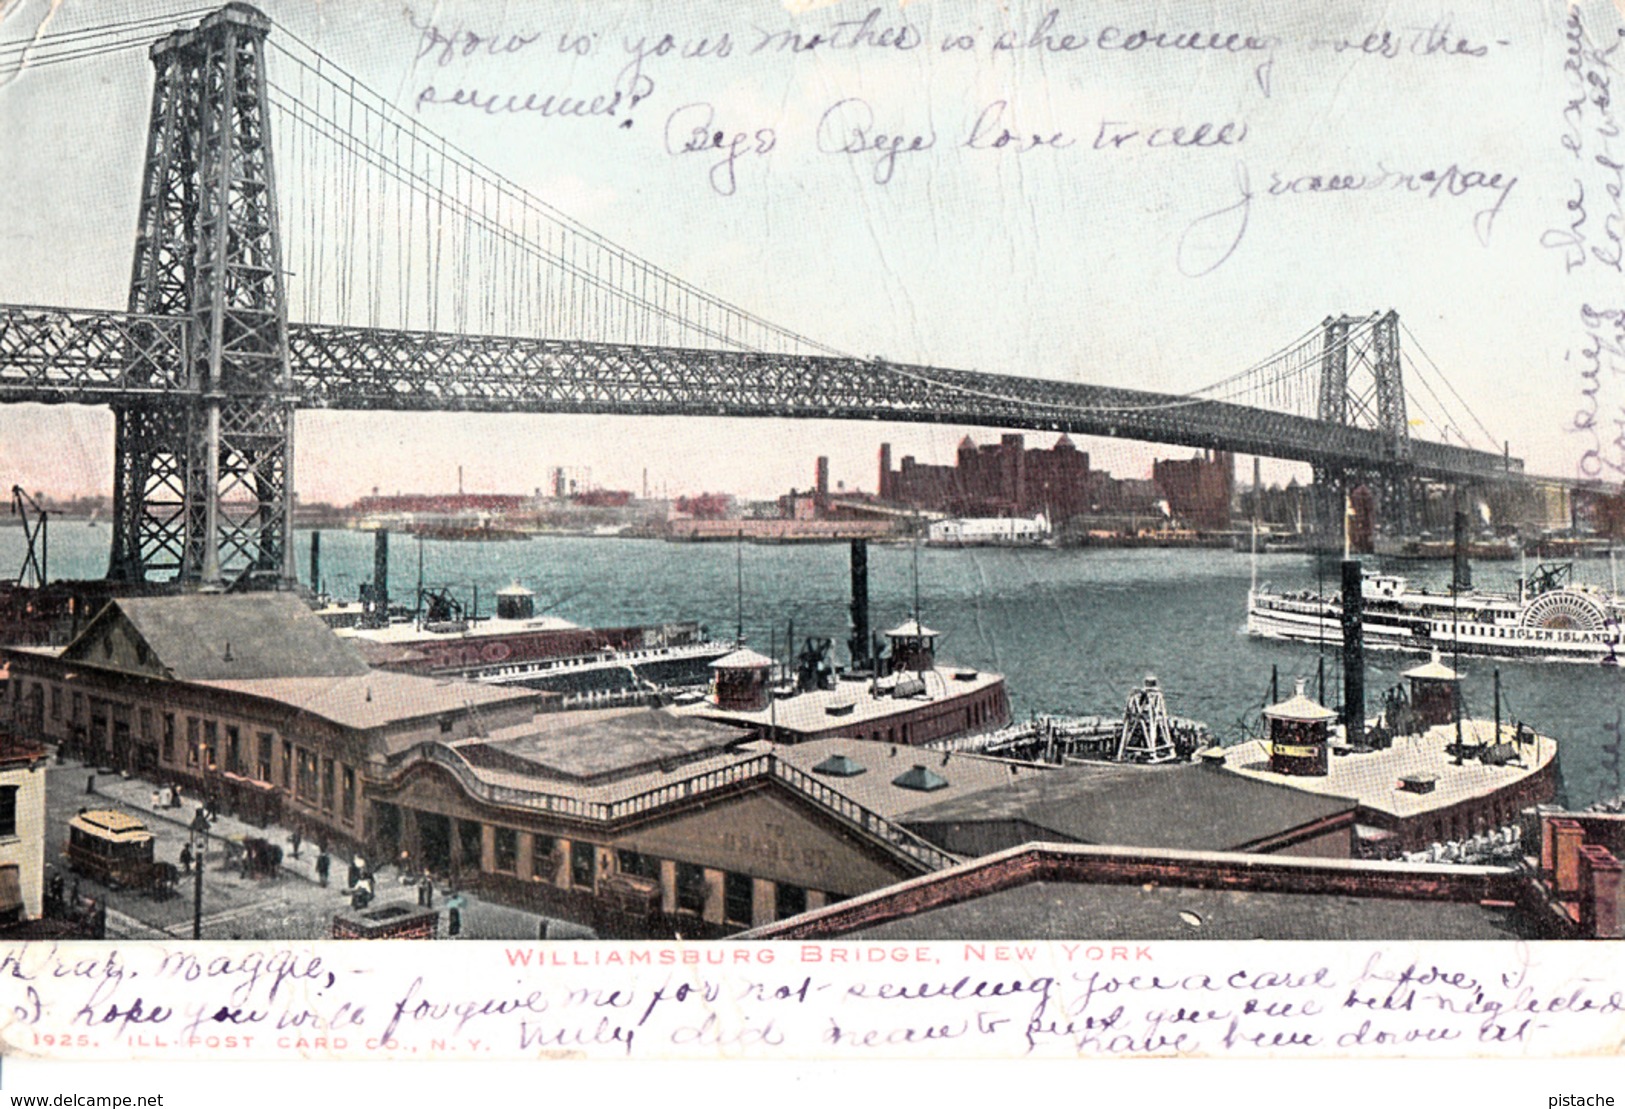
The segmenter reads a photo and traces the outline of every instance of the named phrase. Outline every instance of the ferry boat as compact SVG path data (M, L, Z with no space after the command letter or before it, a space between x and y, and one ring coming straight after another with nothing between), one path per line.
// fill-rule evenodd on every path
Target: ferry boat
M840 737L914 747L954 750L958 741L999 731L1010 723L1009 699L1002 675L940 662L935 655L939 632L921 623L917 561L914 572L915 600L913 616L883 634L888 646L884 651L870 638L867 540L851 541L851 665L842 670L832 662L832 639L810 636L796 658L791 682L785 684L778 661L743 647L710 664L715 675L705 696L679 700L673 712L751 728L774 742L788 744ZM794 632L786 632L786 650L793 650Z
M1515 595L1469 589L1453 592L1413 588L1404 576L1368 572L1362 578L1362 640L1367 647L1425 653L1436 650L1460 654L1537 661L1557 661L1618 666L1621 662L1621 623L1625 616L1625 598L1572 581L1572 563L1545 563L1519 585ZM1343 595L1272 591L1267 584L1249 590L1247 628L1250 635L1336 646L1342 644Z
M1460 676L1435 658L1406 672L1411 688L1391 690L1380 713L1352 740L1333 712L1308 697L1301 680L1293 697L1263 709L1266 735L1233 746L1208 748L1197 757L1218 769L1313 794L1354 799L1356 803L1356 847L1361 857L1505 865L1519 857L1520 815L1526 808L1553 800L1558 788L1558 747L1556 741L1519 722L1460 718Z
M710 664L715 674L708 693L701 698L679 700L672 712L756 729L764 737L785 745L841 737L912 747L956 750L955 740L998 731L1010 722L1008 697L1002 675L941 663L934 657L938 632L912 618L885 633L890 645L887 655L857 669L837 670L828 660L829 640L810 640L800 656L792 683L778 683L778 662L744 647Z
M735 650L735 643L712 639L703 625L693 622L588 629L554 616L536 615L533 591L516 583L496 593L496 616L472 618L446 603L444 596L429 597L425 619L393 619L379 626L334 626L335 633L356 643L375 666L408 672L450 676L490 684L510 684L565 694L567 704L580 699L638 698L707 686L711 663Z

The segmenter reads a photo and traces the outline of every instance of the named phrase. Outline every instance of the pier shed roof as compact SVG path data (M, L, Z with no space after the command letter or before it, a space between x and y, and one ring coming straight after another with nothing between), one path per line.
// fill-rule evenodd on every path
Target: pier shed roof
M1116 766L1064 767L1045 774L1023 776L994 788L947 799L909 812L904 822L916 832L958 854L977 854L1035 840L1092 844L1199 850L1268 851L1345 826L1352 831L1355 802L1347 797L1303 792L1193 764L1166 766Z

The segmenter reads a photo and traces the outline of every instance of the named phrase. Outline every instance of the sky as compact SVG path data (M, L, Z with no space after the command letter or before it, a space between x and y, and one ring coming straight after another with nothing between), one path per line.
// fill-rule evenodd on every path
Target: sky
M266 3L267 14L417 119L594 230L721 298L852 355L1186 393L1250 366L1335 314L1396 309L1425 354L1486 425L1537 473L1621 478L1625 464L1612 416L1625 412L1625 364L1611 355L1625 285L1610 252L1622 228L1608 105L1575 110L1562 5L1341 4L1332 16L1284 4L1161 4L1050 12L1048 4L728 4ZM873 490L877 447L945 463L966 431L989 442L998 430L817 421L306 413L298 416L296 484L301 499L346 501L371 490L453 489L527 492L562 465L613 488L679 493L719 488L757 497L811 484L815 456L830 455L834 481ZM0 302L122 308L127 294L152 71L141 49L87 62L0 74ZM0 409L0 480L63 495L111 490L111 416L97 409L27 406ZM609 118L487 112L442 102L477 95L592 98L643 76L638 104ZM50 13L50 32L183 6L17 0L0 21L0 41L24 38ZM1187 449L1088 439L1096 467L1143 477L1153 455L1187 457ZM1611 79L1618 13L1580 5L1589 70ZM697 112L743 147L729 172L718 151L680 152ZM786 49L789 34L829 40L809 50Z

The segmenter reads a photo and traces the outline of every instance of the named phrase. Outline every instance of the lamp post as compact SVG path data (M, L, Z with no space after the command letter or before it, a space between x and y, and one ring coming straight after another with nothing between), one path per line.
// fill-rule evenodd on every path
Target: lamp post
M202 899L204 863L210 824L203 807L199 805L189 828L195 872L192 940L201 940Z

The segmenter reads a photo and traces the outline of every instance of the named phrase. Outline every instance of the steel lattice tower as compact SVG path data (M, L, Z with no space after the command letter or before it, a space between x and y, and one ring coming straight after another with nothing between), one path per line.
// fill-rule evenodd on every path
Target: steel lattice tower
M187 322L186 375L194 396L123 402L116 407L114 531L109 577L132 582L171 575L186 584L215 587L235 580L284 585L295 580L291 531L293 405L277 203L269 136L264 53L270 21L253 7L234 3L203 20L196 29L171 34L151 47L155 81L129 305L130 312L180 317Z
M1345 494L1358 482L1370 482L1384 491L1385 516L1403 532L1409 531L1410 440L1399 345L1399 319L1396 311L1369 317L1328 317L1322 324L1321 377L1318 408L1318 418L1330 424L1362 427L1380 433L1384 458L1375 470L1366 471L1316 465L1314 479L1317 490L1317 525L1326 548L1341 546Z

